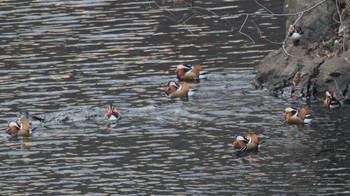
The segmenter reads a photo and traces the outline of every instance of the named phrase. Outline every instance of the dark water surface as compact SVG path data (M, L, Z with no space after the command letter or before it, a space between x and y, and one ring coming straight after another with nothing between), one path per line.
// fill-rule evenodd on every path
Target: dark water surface
M9 0L0 2L0 80L1 84L0 101L0 125L4 131L8 121L16 117L19 110L26 110L45 119L45 123L37 124L37 131L27 139L11 139L2 130L0 148L0 185L1 195L27 194L32 195L107 195L111 194L170 195L328 195L350 194L349 133L349 108L345 107L329 112L321 108L321 103L308 104L301 100L298 106L307 106L315 118L312 124L307 126L285 125L282 114L284 108L296 102L288 98L277 98L269 96L267 91L253 89L250 84L255 72L254 68L267 53L279 46L267 40L281 42L285 35L285 17L264 17L258 14L269 13L253 1L216 0L195 2L195 8L191 9L184 4L174 5L169 1L86 0L74 1L40 0L32 1ZM197 92L187 100L168 100L164 94L164 89L167 82L175 79L174 72L176 65L183 62L199 63L210 72L207 80L188 84ZM252 153L242 157L236 156L228 145L237 135L253 131L265 142L258 153ZM112 102L118 106L123 118L117 127L108 127L104 119L105 105ZM281 13L284 5L280 0L260 0L262 4L274 12ZM238 14L254 12L259 15L249 17L241 31L254 38L254 43L245 35L238 33L246 17ZM261 39L257 25L266 39Z

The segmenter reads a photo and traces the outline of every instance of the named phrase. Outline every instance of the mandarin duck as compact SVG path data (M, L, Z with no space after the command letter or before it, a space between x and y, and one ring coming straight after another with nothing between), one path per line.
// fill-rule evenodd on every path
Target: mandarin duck
M105 118L110 121L117 121L117 122L122 118L120 113L121 112L117 111L117 107L111 104L108 104L107 107L105 114Z
M303 32L303 31L300 26L292 25L291 24L288 32L288 34L289 36L293 42L293 44L294 44L298 43L302 36Z
M206 78L207 71L202 71L202 66L198 64L193 65L185 64L181 64L177 66L176 71L175 70L178 79L181 80L185 80L202 79Z
M235 152L243 152L248 151L257 150L259 146L259 139L257 135L249 133L244 136L238 135L235 140L230 146L231 146L234 148Z
M284 113L284 117L286 121L290 124L306 124L311 123L312 119L313 119L311 115L310 115L306 109L306 108L303 107L299 110L296 109L291 107L289 107L285 109Z
M179 97L181 98L188 97L188 96L193 94L193 91L190 91L190 90L186 82L180 82L178 83L174 81L169 81L167 86L165 90L165 93L168 97L173 98Z
M19 119L18 121L12 121L8 123L8 128L7 126L6 133L7 133L12 136L17 136L28 137L35 128L31 130L30 131L30 126L28 122L24 120Z
M333 109L339 107L340 107L340 103L337 99L337 98L334 97L333 92L326 91L326 97L323 103L323 107L326 108Z

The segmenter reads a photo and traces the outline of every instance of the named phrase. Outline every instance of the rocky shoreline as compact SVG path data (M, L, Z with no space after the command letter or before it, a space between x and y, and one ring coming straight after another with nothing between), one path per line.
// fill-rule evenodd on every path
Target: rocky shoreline
M305 98L311 100L318 100L323 99L327 90L334 92L337 98L341 100L346 104L350 104L350 12L348 12L349 0L341 1L331 0L324 1L312 9L304 12L300 15L296 15L291 13L298 13L321 1L312 0L286 0L284 13L292 15L287 19L286 26L286 32L290 25L296 23L303 28L304 33L299 45L293 45L289 39L284 46L277 50L272 52L265 57L257 67L257 74L252 83L258 88L267 88L271 94L277 96L290 96L294 98Z

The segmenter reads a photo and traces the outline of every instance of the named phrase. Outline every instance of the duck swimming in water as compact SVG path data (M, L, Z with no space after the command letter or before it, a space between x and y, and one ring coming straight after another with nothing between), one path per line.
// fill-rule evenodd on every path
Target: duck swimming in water
M180 82L178 83L174 81L169 81L167 86L165 90L165 94L169 97L172 98L179 97L181 98L188 97L189 93L193 94L190 91L190 90L186 82Z
M235 152L244 152L248 151L257 150L259 145L259 139L257 135L249 133L244 136L238 135L235 140L230 146L231 146L234 148Z
M120 113L117 109L117 107L111 104L108 104L107 107L105 114L105 118L110 121L118 121L122 118Z
M326 108L333 109L339 107L340 107L340 103L337 98L335 98L332 92L326 91L326 97L323 102L323 107Z
M306 124L311 123L312 119L313 119L312 117L304 107L299 110L295 109L297 108L287 107L284 112L284 117L286 121L290 124Z
M176 71L175 70L178 79L181 80L193 80L202 79L206 78L207 71L202 71L202 66L198 64L193 65L185 64L181 64L177 66Z
M24 120L19 119L18 121L12 121L8 123L8 126L6 130L6 133L10 135L15 137L17 136L28 137L35 128L31 130L30 131L30 126L28 122Z

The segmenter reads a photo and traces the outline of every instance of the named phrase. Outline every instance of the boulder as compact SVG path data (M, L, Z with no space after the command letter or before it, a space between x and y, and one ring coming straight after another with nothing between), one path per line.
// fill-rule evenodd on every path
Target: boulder
M267 55L260 63L257 67L257 74L252 83L258 88L266 88L270 91L272 95L279 96L287 95L296 98L304 98L316 100L323 99L325 91L332 91L340 99L345 100L344 103L350 102L350 49L349 51L350 42L349 25L346 23L335 25L333 18L339 17L335 1L325 1L317 6L307 11L306 10L319 1L286 0L285 5L285 13L295 13L305 10L302 16L296 24L302 26L304 33L299 45L294 45L288 40L283 47ZM295 21L300 16L292 15L287 19L286 31ZM345 15L344 21L350 21L350 16ZM339 31L341 25L346 31ZM342 11L345 11L345 5Z

